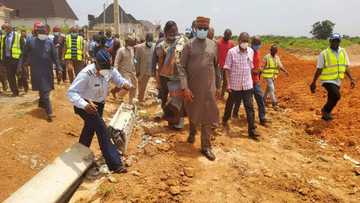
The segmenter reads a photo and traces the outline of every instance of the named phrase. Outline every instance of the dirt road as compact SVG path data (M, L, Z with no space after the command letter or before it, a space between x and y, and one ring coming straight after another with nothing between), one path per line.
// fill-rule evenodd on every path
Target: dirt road
M201 156L199 138L194 146L186 143L187 131L177 132L168 130L164 122L154 124L146 131L149 136L144 136L144 129L138 126L131 140L128 156L132 161L129 173L124 175L114 175L117 183L107 182L101 185L96 196L83 199L79 202L89 202L99 199L103 202L254 202L360 202L360 177L356 175L357 168L349 161L342 158L346 154L360 161L359 133L360 119L358 112L360 108L360 91L348 89L348 82L344 82L343 97L335 113L336 120L329 124L319 120L319 110L325 101L323 89L318 86L318 94L310 95L308 88L314 69L314 62L301 60L280 50L280 53L284 63L291 73L289 78L281 76L277 82L277 88L283 110L279 112L268 109L268 117L271 121L268 128L258 126L258 130L263 135L259 143L246 138L246 124L243 110L241 119L231 121L231 131L218 129L213 144L218 159L211 163ZM0 201L3 200L70 145L75 142L82 126L82 121L73 114L72 108L65 97L65 86L60 86L52 96L57 116L54 123L50 124L43 120L41 111L36 108L36 94L31 94L15 100L4 97L0 98L0 111L3 115L0 119L0 164ZM147 113L144 123L148 126L158 110L150 98L149 105L144 108ZM106 109L107 118L115 111L118 103L110 100ZM360 79L360 69L354 69L354 75ZM220 101L219 107L223 111L224 103ZM95 139L93 149L98 152Z

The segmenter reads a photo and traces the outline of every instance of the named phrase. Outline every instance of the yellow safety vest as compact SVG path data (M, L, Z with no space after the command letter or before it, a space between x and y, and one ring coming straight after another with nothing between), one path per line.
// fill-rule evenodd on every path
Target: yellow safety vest
M335 53L334 54L330 47L321 53L324 59L324 65L320 78L321 81L335 80L344 78L346 70L348 66L348 62L346 58L346 54L345 49L341 48L339 48L339 56L337 57Z
M276 77L279 73L279 68L277 63L275 59L269 53L266 57L266 66L263 70L262 73L262 77L266 79L272 78Z
M11 57L14 59L20 59L21 53L22 55L21 44L21 35L19 33L15 32L14 31L13 37L13 41L11 51ZM1 37L1 43L0 49L1 47L0 54L0 58L2 61L5 57L4 48L5 50L5 40L6 34L2 34Z
M71 35L67 35L66 38L66 50L64 59L66 60L70 60L74 58L72 58L73 53L72 48L72 37ZM79 36L77 37L76 50L76 58L78 61L82 61L83 59L83 37Z

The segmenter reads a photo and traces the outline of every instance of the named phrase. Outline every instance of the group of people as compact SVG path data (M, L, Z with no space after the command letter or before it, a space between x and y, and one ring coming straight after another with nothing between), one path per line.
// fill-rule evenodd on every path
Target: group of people
M67 35L63 35L58 27L53 28L53 37L49 37L49 28L41 23L35 23L32 37L25 38L15 31L11 31L11 26L6 24L2 27L0 60L6 68L9 83L15 97L19 94L16 85L16 74L24 71L28 64L31 68L32 89L40 91L39 107L44 108L50 122L53 116L49 96L50 92L54 87L53 67L55 66L58 82L65 81L67 72L71 84L67 94L70 101L74 106L75 113L85 121L79 142L89 147L95 132L102 152L110 170L120 173L127 171L122 162L121 156L107 134L106 125L102 117L106 99L109 92L115 97L129 93L129 104L140 105L144 104L148 81L153 76L156 80L163 113L162 118L167 121L170 128L174 130L184 129L184 119L189 118L189 134L187 142L191 144L195 143L197 129L201 129L201 151L204 156L213 162L216 158L211 146L211 135L220 122L218 100L223 100L228 93L222 124L226 128L231 117L237 118L240 106L243 101L247 118L249 138L257 141L260 135L256 132L254 102L256 101L260 125L268 126L266 115L266 105L268 97L275 111L279 109L275 91L275 81L281 71L288 75L277 53L279 48L274 44L264 58L260 58L261 38L257 36L252 37L246 32L240 33L237 44L232 41L232 33L230 29L225 30L223 37L214 41L214 29L210 27L210 19L205 17L197 17L191 28L180 34L177 25L174 21L168 21L156 42L152 33L146 34L145 40L139 43L133 34L128 34L125 39L125 43L122 47L118 36L112 36L111 32L98 33L88 43L76 27L71 28ZM351 87L355 88L355 82L349 71L349 60L345 50L339 46L341 41L341 35L335 34L330 37L330 47L320 54L318 65L311 87L313 93L316 89L316 82L319 76L322 84L328 92L328 100L322 111L324 120L328 121L332 119L331 113L340 98L340 83L346 74L351 80ZM266 82L266 89L264 94L260 84L261 78ZM138 102L134 101L137 94ZM110 82L116 84L111 87Z

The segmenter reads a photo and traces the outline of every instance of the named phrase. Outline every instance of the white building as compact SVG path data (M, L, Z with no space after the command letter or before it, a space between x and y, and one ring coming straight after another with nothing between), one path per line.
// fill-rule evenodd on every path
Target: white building
M11 18L11 22L12 26L18 26L22 27L31 28L36 21L40 21L51 26L51 27L58 26L73 26L78 19L72 9L66 1L67 0L0 0L0 2L7 7L14 9L14 14Z
M6 22L10 22L10 14L13 10L1 4L0 5L0 25L4 24Z
M144 38L145 32L144 30L145 28L143 24L132 16L133 15L126 13L119 5L119 9L120 17L119 15L120 29L120 35L123 36L129 33L133 33L135 34L137 38ZM107 31L109 29L113 31L114 32L115 31L114 26L114 10L113 3L106 8L105 13L103 11L98 17L92 16L94 15L89 15L89 22L90 32L96 33L98 31L104 31L104 27ZM105 24L104 25L104 21L105 19ZM105 18L104 17L105 14Z

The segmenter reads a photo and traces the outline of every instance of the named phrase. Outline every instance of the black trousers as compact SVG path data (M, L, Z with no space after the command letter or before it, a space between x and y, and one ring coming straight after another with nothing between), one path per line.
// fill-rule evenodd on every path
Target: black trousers
M7 76L7 77L11 91L12 91L13 95L19 95L19 92L17 84L16 74L17 70L18 60L10 59L5 59L4 64L6 68Z
M53 114L52 107L50 99L50 92L52 91L48 90L50 91L39 91L39 107L43 108L46 112L48 116L51 116Z
M327 91L328 93L327 102L324 106L322 110L323 112L327 113L331 113L334 108L337 104L341 97L340 92L340 87L334 84L330 83L324 83L323 86Z
M27 92L28 92L29 88L29 66L26 66L22 67L21 73L17 75L18 83L18 88L24 88L24 91Z
M95 115L88 114L85 110L75 107L75 113L79 115L84 121L84 126L81 133L80 138L78 142L88 147L90 147L94 135L96 131L96 133L101 151L105 159L107 165L110 170L116 170L122 166L122 161L120 155L115 146L111 141L107 130L106 125L102 117L103 113L104 105L103 103L94 103L97 105L98 113Z
M66 66L64 61L60 61L60 64L63 69L63 70L60 75L59 72L56 71L56 78L59 85L62 80L65 83L67 79L67 71Z
M266 117L266 110L265 106L264 95L261 89L261 88L260 84L255 84L254 87L254 97L258 107L258 114L260 121L264 121L266 120L265 115ZM235 103L232 116L237 118L239 116L239 112L241 104L241 100L240 103Z
M167 78L162 76L159 77L160 83L159 98L161 101L161 106L164 111L164 109L168 99L169 90L168 87L168 82L171 81Z
M255 128L255 115L253 103L253 99L254 89L249 89L251 90L237 91L232 90L229 94L229 96L226 103L223 121L225 123L230 119L234 104L239 103L242 101L244 102L248 125L248 132L251 133Z

